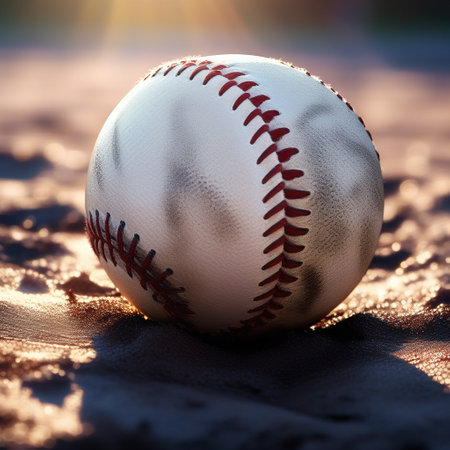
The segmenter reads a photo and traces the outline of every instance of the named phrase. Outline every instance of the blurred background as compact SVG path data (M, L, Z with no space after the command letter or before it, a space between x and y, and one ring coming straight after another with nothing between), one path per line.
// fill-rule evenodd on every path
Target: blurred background
M48 46L67 50L82 47L97 52L138 49L195 53L215 50L237 52L271 49L278 47L309 51L325 50L338 52L339 57L355 58L347 52L354 48L369 51L366 60L376 54L389 58L400 47L406 55L396 55L398 62L405 61L414 54L422 56L414 61L417 66L438 68L449 64L448 39L450 23L450 4L443 0L322 0L315 2L307 0L81 0L23 0L16 2L0 0L0 42L3 47ZM442 45L430 45L430 39L442 39Z

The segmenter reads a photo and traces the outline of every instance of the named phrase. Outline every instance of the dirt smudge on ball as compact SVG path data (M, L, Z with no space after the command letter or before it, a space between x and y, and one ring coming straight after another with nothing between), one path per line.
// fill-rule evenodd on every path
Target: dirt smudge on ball
M238 227L238 221L229 206L229 201L221 191L219 186L215 185L210 176L204 174L197 156L197 151L201 144L197 143L185 116L183 107L180 103L173 110L173 134L172 144L167 153L167 160L168 174L165 185L165 211L169 226L173 227L181 231L183 224L187 223L185 216L190 213L190 205L200 206L202 218L207 222L215 237L219 239L227 239L233 236Z

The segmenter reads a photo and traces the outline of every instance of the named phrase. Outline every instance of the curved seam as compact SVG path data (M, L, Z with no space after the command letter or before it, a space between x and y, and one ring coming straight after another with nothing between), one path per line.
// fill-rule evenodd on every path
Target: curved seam
M142 288L146 291L150 287L153 292L152 297L156 302L160 303L169 315L176 320L183 314L194 314L188 307L186 302L177 295L186 291L183 287L172 287L168 280L173 273L172 269L168 268L162 271L156 268L153 262L156 252L153 248L143 257L137 254L140 237L136 232L129 243L125 245L124 232L127 223L120 221L115 237L111 232L111 214L107 212L104 220L100 218L100 212L96 209L94 218L92 212L88 210L88 216L85 221L85 228L92 248L97 257L109 261L104 248L108 249L110 261L117 267L117 257L123 262L127 274L131 279L136 274Z
M253 135L250 140L250 145L255 144L260 137L267 134L272 142L258 157L257 165L273 153L277 154L278 164L269 171L262 179L262 184L266 183L275 176L281 176L283 180L265 194L262 200L264 204L281 192L284 199L264 215L263 219L267 220L272 216L283 213L283 218L270 227L263 233L263 237L268 237L277 231L283 228L283 236L271 241L264 249L263 253L281 252L261 267L261 271L276 270L259 282L259 287L276 282L272 288L254 298L253 301L266 301L264 303L247 311L252 317L241 321L241 328L229 327L228 331L237 331L241 329L251 329L264 325L276 317L273 311L284 308L280 301L290 296L292 292L286 289L288 284L297 281L297 278L287 273L285 269L293 269L301 266L303 262L291 258L304 250L304 246L293 243L290 238L306 234L310 229L295 226L291 223L290 218L309 215L310 211L293 207L288 200L305 198L310 195L309 191L294 189L287 186L285 181L302 177L304 173L300 170L285 169L284 164L300 151L295 147L279 148L278 142L291 131L284 127L272 128L270 124L274 117L281 113L277 110L269 109L265 111L261 105L271 97L260 94L251 96L252 88L259 85L254 81L249 80L239 83L236 79L246 74L242 72L236 72L234 68L223 64L210 67L213 63L207 60L197 60L193 59L179 61L158 67L148 74L144 79L161 74L166 76L180 65L175 76L181 76L188 67L197 66L189 75L189 81L194 80L202 71L205 75L202 84L206 85L213 77L222 76L226 80L217 93L221 96L234 85L242 91L231 109L236 110L244 101L251 101L254 107L244 121L243 126L247 126L255 117L261 117L264 123ZM231 73L222 73L223 69L233 69Z

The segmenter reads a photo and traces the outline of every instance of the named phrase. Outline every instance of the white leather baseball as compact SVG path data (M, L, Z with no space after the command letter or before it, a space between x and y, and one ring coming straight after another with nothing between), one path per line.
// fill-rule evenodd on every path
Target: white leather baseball
M308 72L278 60L246 55L218 55L209 57L179 60L156 68L129 92L109 116L97 140L88 173L86 192L87 228L91 244L105 270L123 295L153 320L174 320L192 330L209 333L257 334L273 329L309 326L326 315L352 291L366 271L374 253L381 227L383 210L383 183L376 151L362 121L341 95Z

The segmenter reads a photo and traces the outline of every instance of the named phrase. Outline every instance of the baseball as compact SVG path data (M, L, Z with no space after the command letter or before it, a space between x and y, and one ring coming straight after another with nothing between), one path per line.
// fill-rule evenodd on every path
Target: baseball
M314 324L348 296L364 275L375 252L383 216L383 185L378 156L369 133L349 103L332 88L307 71L275 59L244 55L216 55L175 61L155 68L126 95L109 116L98 137L88 171L86 190L87 234L101 264L122 294L147 316L156 321L173 321L192 331L211 334L255 335L276 329L302 327Z

